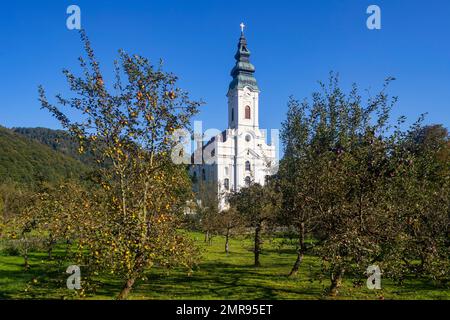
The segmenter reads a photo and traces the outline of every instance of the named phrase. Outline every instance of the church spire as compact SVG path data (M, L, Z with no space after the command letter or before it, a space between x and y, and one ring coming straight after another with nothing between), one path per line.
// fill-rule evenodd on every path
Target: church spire
M229 86L229 90L237 88L242 88L245 86L247 86L254 90L258 91L258 87L256 81L254 77L255 67L251 64L249 59L250 55L247 45L247 41L244 34L244 29L245 25L242 23L240 24L241 30L241 35L238 44L238 49L235 55L236 63L234 67L231 72L233 79Z

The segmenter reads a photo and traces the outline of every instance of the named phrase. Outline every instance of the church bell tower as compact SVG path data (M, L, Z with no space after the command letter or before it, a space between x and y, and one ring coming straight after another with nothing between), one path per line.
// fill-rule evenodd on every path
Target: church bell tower
M234 57L236 61L235 65L231 71L232 80L229 86L227 95L228 99L228 128L232 129L247 130L256 130L259 126L258 117L259 119L258 110L259 89L254 75L255 67L249 62L250 52L247 46L247 41L244 34L244 29L245 25L241 22L241 35L239 39L237 52Z

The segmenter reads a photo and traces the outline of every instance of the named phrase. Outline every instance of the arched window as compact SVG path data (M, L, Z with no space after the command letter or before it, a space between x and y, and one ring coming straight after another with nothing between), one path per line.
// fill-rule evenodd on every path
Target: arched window
M245 178L245 182L246 186L250 186L251 182L251 178L248 176L246 177Z
M202 169L202 178L205 182L206 178L206 174L205 169Z
M234 108L232 108L231 111L231 121L234 121Z
M229 179L227 178L225 179L224 180L224 188L227 190L229 190Z
M245 164L245 170L247 171L251 171L251 166L250 161L246 161Z
M245 109L245 119L251 119L251 111L250 106L246 106Z

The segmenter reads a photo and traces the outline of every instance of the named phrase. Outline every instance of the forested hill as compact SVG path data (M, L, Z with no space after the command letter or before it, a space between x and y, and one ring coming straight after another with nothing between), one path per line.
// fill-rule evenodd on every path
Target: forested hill
M22 128L12 128L11 130L24 136L28 138L36 141L46 145L52 149L56 151L60 152L73 158L77 159L90 167L94 162L94 161L91 155L87 153L80 154L78 151L78 145L76 141L65 131L61 130L54 130L46 128L41 127L33 128Z
M66 134L62 131L56 133L49 129L38 129L42 133L41 138L31 138L31 136L23 135L19 133L22 129L12 130L0 126L0 183L6 181L10 181L32 185L38 181L43 181L54 182L69 178L79 178L88 171L88 166L70 155L72 151L73 146L63 144L60 146L56 145L52 146L49 142L56 136ZM48 142L45 144L38 141ZM30 134L35 129L31 129ZM46 131L47 137L44 138Z

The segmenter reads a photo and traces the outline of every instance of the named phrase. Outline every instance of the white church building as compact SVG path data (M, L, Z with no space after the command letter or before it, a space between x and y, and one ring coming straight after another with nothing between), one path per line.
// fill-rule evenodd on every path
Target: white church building
M192 156L195 159L202 159L190 167L190 173L194 178L194 190L201 182L209 182L211 186L217 187L217 195L219 199L219 210L227 209L226 196L229 192L236 191L253 183L265 184L268 177L276 172L277 163L275 145L266 144L267 132L259 128L259 96L260 92L254 74L256 69L250 62L250 52L247 46L247 42L243 30L245 25L241 24L241 34L238 44L238 48L234 57L236 61L235 65L231 71L232 80L229 86L227 94L228 102L228 127L220 134L212 138L206 143L201 142Z

